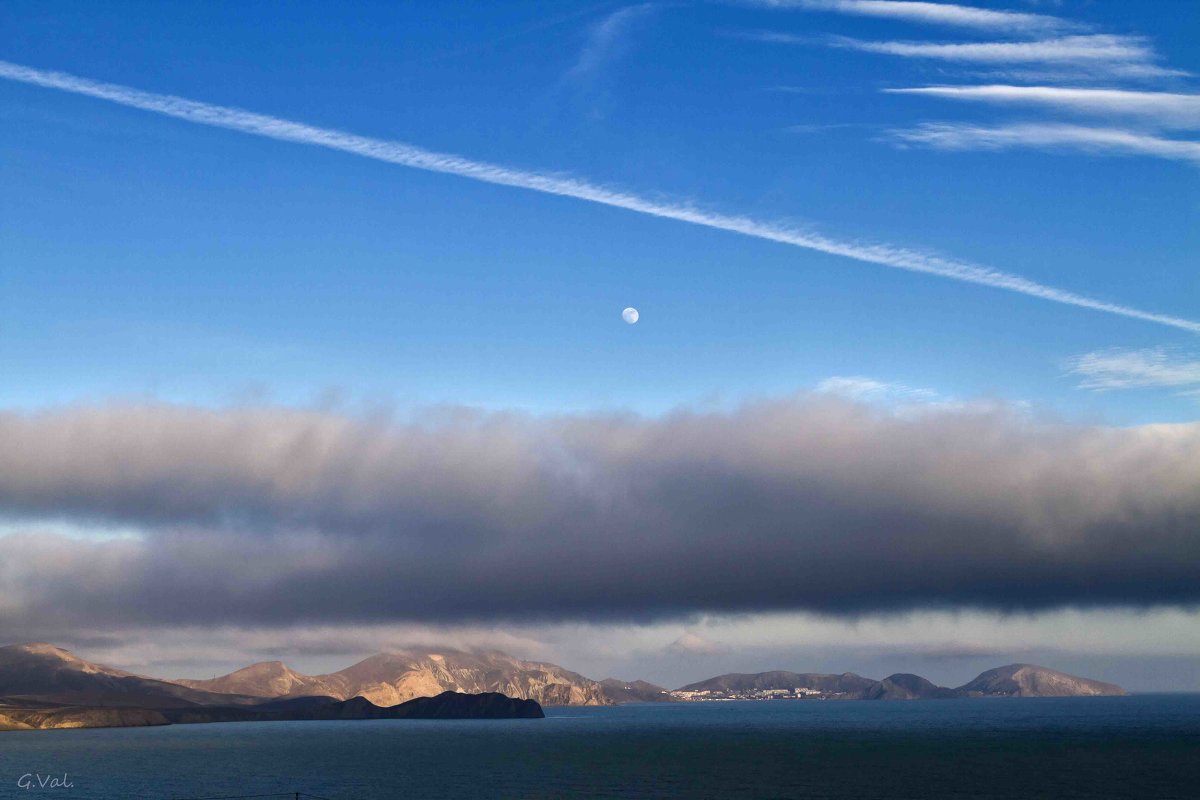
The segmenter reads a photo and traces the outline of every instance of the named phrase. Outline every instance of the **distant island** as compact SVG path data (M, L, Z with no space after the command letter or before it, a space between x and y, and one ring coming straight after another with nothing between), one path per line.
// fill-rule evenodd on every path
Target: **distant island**
M413 651L375 655L339 672L315 676L302 675L279 662L261 662L218 678L165 680L138 675L89 662L51 644L37 643L0 647L0 730L181 724L226 721L353 719L504 719L544 717L542 705L605 705L636 702L705 702L731 700L907 700L988 697L1048 697L1125 695L1121 687L1033 665L1016 664L988 670L958 688L940 687L920 676L898 673L878 681L851 673L831 674L781 671L725 674L671 690L644 681L592 680L553 664L524 661L496 651L470 653L449 649L433 652Z
M1025 664L1013 664L986 671L968 683L956 688L940 687L918 675L899 673L880 680L868 679L853 673L829 674L778 671L750 674L727 674L685 686L668 694L673 699L688 701L796 699L850 699L883 700L946 699L978 697L1040 697L1119 696L1127 694L1122 688L1109 683L1073 676L1040 666Z

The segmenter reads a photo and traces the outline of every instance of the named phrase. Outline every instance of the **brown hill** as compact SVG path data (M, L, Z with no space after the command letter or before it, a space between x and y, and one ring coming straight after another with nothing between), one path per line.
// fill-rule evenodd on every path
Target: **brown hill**
M864 699L903 700L920 699L947 699L960 697L961 693L957 690L937 686L925 678L914 674L898 673L885 678L864 695Z
M1025 664L1013 664L983 672L973 680L958 689L959 693L975 697L1054 697L1077 696L1118 696L1127 694L1124 690L1114 684L1073 676L1040 666Z
M145 677L86 661L61 648L45 643L30 643L0 647L0 698L31 700L50 705L143 708L162 708L217 704L236 705L256 702L251 698L216 694L179 685L171 682Z
M243 694L266 698L318 695L344 700L361 696L380 706L392 706L414 698L434 696L446 691L469 693L497 692L514 698L535 700L542 705L606 705L612 702L600 684L554 664L523 661L497 651L473 653L449 649L434 651L405 651L375 655L338 672L315 676L302 675L277 662L256 664L225 676L209 680L178 680L179 684L197 690Z
M340 689L324 684L322 678L298 673L279 661L257 663L217 678L205 680L177 679L175 683L191 688L211 692L246 695L258 698L268 698L317 695L334 697L340 695Z

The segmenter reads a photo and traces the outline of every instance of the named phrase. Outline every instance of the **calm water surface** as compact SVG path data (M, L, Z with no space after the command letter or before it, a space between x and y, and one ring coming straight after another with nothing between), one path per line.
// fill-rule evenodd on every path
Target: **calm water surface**
M301 791L336 800L399 798L547 798L570 797L698 798L1200 798L1200 695L1144 695L1124 698L878 702L788 701L547 709L546 720L437 722L404 720L219 724L154 728L0 733L0 798L182 798ZM67 775L74 788L20 789L16 783L24 773Z

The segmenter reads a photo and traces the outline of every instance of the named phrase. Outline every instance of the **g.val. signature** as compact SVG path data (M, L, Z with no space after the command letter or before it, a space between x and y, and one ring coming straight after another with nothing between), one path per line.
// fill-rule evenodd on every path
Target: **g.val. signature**
M54 775L42 775L38 773L26 773L17 780L17 788L26 789L74 788L74 784L68 778L67 774L63 773L61 777Z

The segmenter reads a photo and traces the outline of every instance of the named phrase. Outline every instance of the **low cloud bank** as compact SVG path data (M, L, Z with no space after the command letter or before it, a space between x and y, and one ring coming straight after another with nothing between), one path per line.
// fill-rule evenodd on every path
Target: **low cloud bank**
M800 395L720 413L680 412L660 418L600 414L550 418L450 410L403 422L270 408L207 410L159 405L74 408L41 414L0 414L0 508L12 519L0 541L0 630L149 625L282 625L416 620L429 623L480 620L651 620L707 612L798 610L848 614L925 608L1041 609L1065 606L1189 605L1200 599L1200 424L1123 429L1071 426L1000 408L934 408L920 413L892 413L830 395ZM88 539L53 532L61 521L136 529L138 537Z

